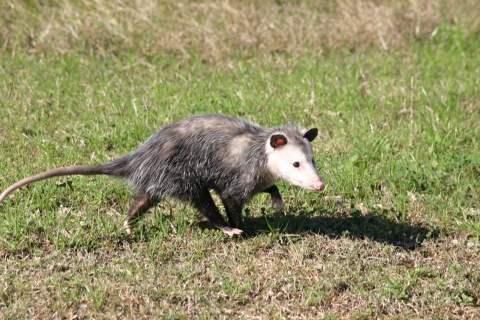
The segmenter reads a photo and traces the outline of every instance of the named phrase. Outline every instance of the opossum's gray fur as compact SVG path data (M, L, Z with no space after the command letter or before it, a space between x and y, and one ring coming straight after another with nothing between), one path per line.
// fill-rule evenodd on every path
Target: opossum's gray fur
M203 115L191 117L166 126L154 133L145 143L135 150L120 158L103 165L91 166L73 166L53 169L24 179L7 188L0 196L0 202L11 192L26 184L56 176L74 174L105 174L123 178L137 194L128 214L129 218L126 223L127 232L130 232L129 220L140 215L168 195L190 203L213 224L229 235L240 234L241 230L235 228L241 227L243 206L258 192L269 192L272 196L272 203L277 207L283 208L283 202L277 188L274 184L278 177L275 173L268 169L266 149L272 135L277 134L285 135L289 144L297 145L306 155L309 151L301 129L295 125L289 124L266 131L259 126L247 121L221 115ZM220 196L233 229L227 225L212 200L209 189L214 189Z
M208 188L213 189L222 194L234 196L242 199L242 202L249 201L255 194L270 186L277 179L266 168L267 161L265 150L266 143L273 132L281 132L291 138L288 143L293 143L297 138L300 146L304 146L303 138L299 128L294 125L287 125L266 131L259 126L246 121L221 115L203 115L186 119L164 127L151 136L142 146L128 154L105 165L105 173L125 179L135 192L148 194L157 201L168 195L173 196L183 201L191 201L201 195L202 188ZM230 145L235 138L247 135L249 142L237 147ZM228 153L231 148L243 148L236 159L232 159Z

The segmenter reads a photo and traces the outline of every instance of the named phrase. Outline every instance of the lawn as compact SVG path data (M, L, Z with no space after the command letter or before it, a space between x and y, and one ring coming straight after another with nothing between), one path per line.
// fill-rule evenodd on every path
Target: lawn
M129 238L122 226L133 194L122 182L105 176L69 176L38 182L11 193L0 205L0 319L113 319L316 319L371 318L480 319L480 3L476 0L280 1L152 1L50 0L6 1L0 2L0 192L22 178L59 166L102 164L135 149L160 127L195 114L220 113L246 118L267 128L291 122L306 128L317 127L320 135L313 142L317 166L327 185L319 194L282 183L278 185L287 207L284 213L274 212L268 195L260 194L244 209L244 236L231 238L218 231L201 228L201 219L190 206L168 198L152 210L134 227L135 239Z

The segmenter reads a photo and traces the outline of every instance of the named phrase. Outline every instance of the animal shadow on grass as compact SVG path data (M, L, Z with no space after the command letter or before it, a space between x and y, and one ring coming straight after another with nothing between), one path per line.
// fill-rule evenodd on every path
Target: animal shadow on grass
M335 210L317 210L307 211L290 208L285 213L273 213L269 210L262 209L263 216L250 217L247 210L243 226L244 233L241 238L250 238L262 234L293 235L302 237L311 234L325 235L331 238L347 237L353 239L369 239L376 242L389 244L404 250L412 250L420 246L424 240L435 238L439 237L439 231L420 224L413 224L407 221L403 222L397 219L398 213L386 210L375 210L366 215L357 210L350 212L339 212ZM74 241L62 244L65 246L74 248L79 246L91 250L101 246L105 242L114 242L121 248L125 243L146 242L156 235L155 228L148 223L144 223L136 226L136 235L134 239L124 232L118 232L113 234L98 236L80 243ZM43 228L32 226L32 232L41 238L45 238ZM216 229L206 221L196 223L200 226L204 225L208 228ZM175 215L164 215L165 222L175 220ZM43 241L37 241L31 244L31 247L43 246ZM30 251L20 248L12 251L19 251L21 256Z
M438 237L439 231L420 224L413 224L407 221L400 221L397 217L396 212L385 210L375 210L366 215L362 214L359 209L352 212L342 212L325 210L312 212L300 211L291 208L284 213L280 213L258 217L246 217L244 225L245 237L253 237L261 233L266 233L277 232L280 234L297 235L301 236L310 233L325 235L331 238L346 237L361 239L369 239L373 241L388 244L407 250L412 250L420 246L424 240Z

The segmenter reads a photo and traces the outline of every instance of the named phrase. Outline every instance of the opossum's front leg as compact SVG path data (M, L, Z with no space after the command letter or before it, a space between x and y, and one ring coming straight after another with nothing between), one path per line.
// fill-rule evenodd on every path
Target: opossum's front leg
M124 224L127 234L132 235L131 227L134 220L144 214L146 211L157 203L157 201L153 201L148 194L137 194L134 198L134 200L131 206L127 215L127 219Z
M278 187L275 185L272 186L264 190L263 192L269 193L271 196L272 205L276 210L280 212L284 211L285 206L281 196L279 192Z
M194 199L192 201L193 206L204 216L209 220L209 222L219 229L224 233L230 236L239 235L243 233L243 231L239 229L232 227L228 226L219 211L214 202L208 189L205 189Z

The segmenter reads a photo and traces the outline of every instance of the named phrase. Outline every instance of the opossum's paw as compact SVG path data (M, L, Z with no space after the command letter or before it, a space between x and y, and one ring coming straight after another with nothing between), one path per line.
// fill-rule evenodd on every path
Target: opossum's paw
M244 231L236 228L234 228L227 226L216 226L224 233L232 237L236 235L241 235L243 232Z
M130 235L132 233L130 225L129 220L126 220L124 223L124 227L126 231L126 233Z
M222 231L224 233L230 236L240 235L244 232L243 231L239 229L230 227L228 225L220 224L215 224L208 221L202 221L197 223L197 224L202 230L211 229L209 230L214 230L218 229Z
M285 205L282 199L280 198L272 198L272 205L277 212L283 212L285 208Z
M130 221L128 220L127 219L124 223L124 227L126 232L130 237L131 238L133 239L135 237L133 233L132 232L130 224Z

